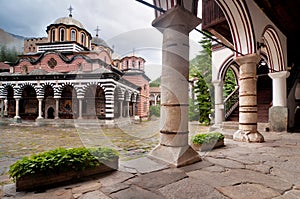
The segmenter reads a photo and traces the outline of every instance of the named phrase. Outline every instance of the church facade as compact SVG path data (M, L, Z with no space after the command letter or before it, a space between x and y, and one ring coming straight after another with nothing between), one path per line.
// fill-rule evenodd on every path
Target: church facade
M149 87L149 79L144 72L144 66L145 60L139 57L134 56L129 58L138 60L138 64L139 68L134 72L134 78L125 78L129 72L128 67L124 70L116 65L112 57L113 50L101 39L97 35L94 39L79 21L75 20L70 12L69 17L63 17L58 19L47 27L48 38L42 38L26 39L24 42L24 54L19 56L19 60L15 63L10 64L10 71L6 72L0 73L0 85L1 117L13 118L17 121L26 120L34 120L41 121L57 119L85 119L101 121L105 124L114 124L118 121L127 118L147 118L149 113L149 93L145 92Z

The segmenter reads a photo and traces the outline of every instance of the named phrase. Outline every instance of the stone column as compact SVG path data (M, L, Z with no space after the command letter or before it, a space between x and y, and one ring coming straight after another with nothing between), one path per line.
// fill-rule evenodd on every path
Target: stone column
M127 106L126 113L127 114L127 118L130 118L130 102L128 101L126 102Z
M82 116L82 104L83 96L82 98L78 98L79 102L79 115L77 119L83 119Z
M222 123L224 120L224 110L223 93L223 82L219 80L216 80L212 82L214 86L215 104L215 122L214 126L219 127L221 127Z
M55 98L56 105L55 108L55 119L59 119L59 99L61 98Z
M6 98L4 101L4 115L7 116L8 114L8 101Z
M16 98L15 96L15 107L16 105L15 110L15 115L14 120L17 122L21 122L21 117L19 115L19 102L21 97L17 96Z
M157 106L157 96L159 95L155 94L154 95L154 106Z
M1 118L4 118L4 99L1 99Z
M289 75L289 71L280 71L282 72L269 73L269 75L272 79L273 86L272 90L273 100L273 104L271 108L269 110L269 120L270 128L274 131L280 132L281 131L287 131L288 119L287 96L286 79Z
M42 105L43 97L38 97L38 115L37 120L43 119L42 114Z
M123 100L120 100L119 103L119 112L120 110L119 114L120 112L120 117L118 118L123 118Z
M189 58L189 32L202 21L196 17L182 7L180 6L175 6L153 21L153 26L160 30L163 34L162 57L161 95L161 107L160 130L160 143L150 154L150 156L161 160L171 164L177 167L193 163L201 160L200 155L190 147L188 143L188 94Z
M258 132L257 127L257 78L256 76L257 64L260 60L260 56L256 54L249 54L241 57L237 57L235 61L239 64L240 68L240 74L239 81L240 85L239 92L239 130L233 134L233 139L237 141L250 142L264 142L264 137Z

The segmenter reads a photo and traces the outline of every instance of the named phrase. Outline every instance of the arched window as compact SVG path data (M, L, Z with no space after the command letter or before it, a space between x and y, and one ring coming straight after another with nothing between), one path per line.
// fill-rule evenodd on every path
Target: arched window
M66 29L62 28L60 30L60 41L65 41L65 30Z
M52 29L51 32L51 42L55 42L55 29Z
M76 41L76 32L73 28L71 31L71 41Z
M84 33L82 33L81 36L81 42L84 47L86 43L86 37Z

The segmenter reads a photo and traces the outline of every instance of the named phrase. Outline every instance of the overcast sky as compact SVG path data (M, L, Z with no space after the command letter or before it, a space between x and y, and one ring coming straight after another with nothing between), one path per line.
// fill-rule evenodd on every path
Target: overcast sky
M133 53L146 59L146 74L153 80L161 75L161 41L162 37L161 33L151 26L154 16L154 10L134 0L0 0L1 9L0 14L0 27L6 31L15 34L26 37L46 37L46 27L52 23L58 18L68 16L69 12L67 9L72 5L73 9L73 18L81 22L88 31L94 36L96 27L99 26L100 30L99 35L102 39L106 40L109 45L114 48L115 54L122 56L128 55ZM200 33L192 32L190 35L191 57L198 53L201 48L197 43L201 38ZM150 3L153 3L153 0L145 0Z

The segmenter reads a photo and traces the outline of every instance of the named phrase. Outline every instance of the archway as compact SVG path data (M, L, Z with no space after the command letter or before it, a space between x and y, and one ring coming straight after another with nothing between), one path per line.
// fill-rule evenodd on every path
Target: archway
M114 118L120 118L121 114L122 114L121 111L120 101L119 97L119 93L121 92L119 88L117 87L116 86L114 93Z
M14 91L12 87L13 86L8 86L6 87L7 91L7 113L6 113L8 117L14 117L15 115L15 106Z
M93 85L87 88L84 96L83 105L83 117L85 118L96 119L96 118L100 119L104 119L105 117L105 95L104 91L101 87L96 85Z
M46 115L45 118L50 119L54 119L54 116L53 118L49 118L48 112L49 110L49 108L55 107L54 90L52 87L53 86L48 85L46 87L45 85L44 92L44 96L42 108L43 113L47 114Z
M258 122L267 123L269 120L269 108L271 107L272 103L272 80L269 76L269 67L266 63L265 61L259 64L257 70L257 96Z
M130 117L134 116L134 94L132 94L130 98L129 107L129 115Z
M53 107L49 107L47 111L47 119L54 119L55 115L54 117L54 114L55 111Z
M78 109L78 102L76 92L73 86L69 85L66 85L63 89L61 93L61 97L59 101L59 118L64 119L74 119L77 117Z
M22 97L20 101L19 108L20 106L20 116L22 119L29 120L34 120L37 118L38 114L38 101L36 97L36 92L34 88L32 86L28 85L24 87L22 93Z

